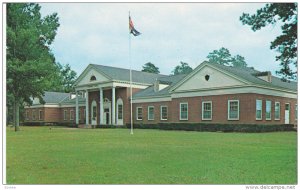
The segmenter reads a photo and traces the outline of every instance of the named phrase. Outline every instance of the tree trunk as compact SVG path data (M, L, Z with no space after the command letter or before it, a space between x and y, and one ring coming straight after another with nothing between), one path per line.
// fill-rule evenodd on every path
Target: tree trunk
M18 132L19 128L19 121L20 117L19 116L20 112L19 111L20 105L19 101L16 101L16 129Z
M15 104L15 99L13 99L13 110L12 108L13 112L13 120L12 124L15 129L16 132L16 105L15 107L16 102Z
M13 105L13 125L15 129L15 132L19 130L19 101L17 101L17 100L14 96Z

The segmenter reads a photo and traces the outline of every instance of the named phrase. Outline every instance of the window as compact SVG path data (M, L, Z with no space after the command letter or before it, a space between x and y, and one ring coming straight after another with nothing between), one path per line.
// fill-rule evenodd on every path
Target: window
M42 110L39 110L39 120L42 120L43 117L42 112L43 114Z
M64 110L64 120L67 120L67 110Z
M275 120L280 120L280 102L275 102Z
M297 120L298 114L297 103L295 106L295 120Z
M118 119L122 120L123 118L123 105L122 104L118 104Z
M70 120L74 120L74 111L72 110L70 110Z
M97 108L98 107L94 106L92 108L93 113L92 114L92 119L95 120L96 120L97 112Z
M91 76L90 81L95 81L96 79L96 77L95 76Z
M239 100L228 100L228 120L239 120Z
M202 102L202 120L211 120L212 118L212 102L210 101L205 101L207 102Z
M167 120L168 118L168 110L167 106L161 106L161 120Z
M188 103L180 103L180 120L188 120Z
M137 112L135 113L137 113L136 118L138 120L142 120L142 107L138 107L136 108Z
M154 120L154 106L148 106L148 120Z
M271 101L268 101L267 99L266 104L266 120L271 120Z
M262 100L256 100L256 120L262 120Z
M36 110L33 110L32 113L32 120L36 120Z
M25 114L26 120L29 120L29 111L26 111Z
M83 115L84 120L86 117L86 109L83 109L84 114Z

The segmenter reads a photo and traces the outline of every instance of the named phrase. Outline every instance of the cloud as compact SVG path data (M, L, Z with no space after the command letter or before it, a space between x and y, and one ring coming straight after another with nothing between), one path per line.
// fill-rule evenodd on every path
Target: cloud
M270 44L280 32L280 25L267 27L254 33L249 26L243 26L239 19L243 12L254 14L257 9L264 6L264 4L258 3L41 3L43 15L50 14L56 11L60 18L61 25L52 48L57 60L64 64L69 63L77 73L81 73L89 63L109 65L119 67L129 68L128 45L128 13L130 9L135 28L143 34L137 37L131 37L132 53L132 68L140 70L143 64L150 61L160 68L161 73L170 74L174 67L181 61L187 62L194 68L200 63L205 60L209 52L222 47L228 48L233 55L239 54L245 57L249 65L261 70L270 70L274 73L277 63L275 63L275 52L269 48Z

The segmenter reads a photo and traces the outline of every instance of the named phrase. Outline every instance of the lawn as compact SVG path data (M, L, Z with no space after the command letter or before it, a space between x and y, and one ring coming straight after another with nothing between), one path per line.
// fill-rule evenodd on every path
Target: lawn
M135 129L134 135L130 135L130 131L126 129L81 129L61 128L35 127L22 127L20 132L14 132L12 128L7 128L7 184L14 184L297 184L297 132L252 133L227 133L149 130Z

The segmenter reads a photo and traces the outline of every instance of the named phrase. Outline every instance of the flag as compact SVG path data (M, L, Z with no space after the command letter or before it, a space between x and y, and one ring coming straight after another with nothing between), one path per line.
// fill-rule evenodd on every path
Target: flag
M137 31L134 27L133 23L130 16L129 17L129 27L130 33L134 35L135 36L137 36L141 34L141 33Z

